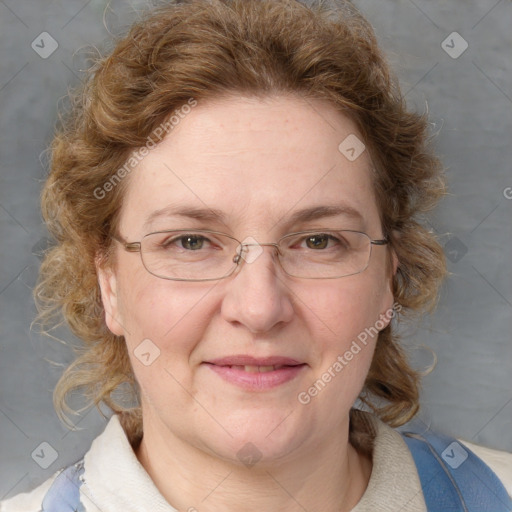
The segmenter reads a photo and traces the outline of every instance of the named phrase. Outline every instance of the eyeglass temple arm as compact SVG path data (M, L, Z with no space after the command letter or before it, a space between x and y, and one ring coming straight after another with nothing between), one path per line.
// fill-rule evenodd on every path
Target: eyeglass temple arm
M378 240L371 240L370 243L374 245L385 245L389 243L389 240L385 239L382 239Z
M132 243L127 242L120 237L115 235L111 237L123 245L124 249L129 252L140 252L141 248L141 243L139 242L130 242Z

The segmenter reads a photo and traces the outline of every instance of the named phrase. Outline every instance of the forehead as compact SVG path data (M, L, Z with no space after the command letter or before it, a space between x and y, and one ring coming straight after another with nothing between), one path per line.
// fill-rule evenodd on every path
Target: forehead
M247 227L264 230L302 209L328 205L341 206L361 212L365 225L378 224L378 214L373 191L369 156L365 150L354 160L353 155L361 151L361 138L354 123L327 102L292 96L261 99L241 97L198 103L161 142L145 156L130 174L121 214L121 230L126 233L143 235L156 222L162 226L162 219L154 213L165 210L169 213L180 207L192 209L209 209L221 212L230 230L238 229L242 223ZM154 218L150 227L148 217Z

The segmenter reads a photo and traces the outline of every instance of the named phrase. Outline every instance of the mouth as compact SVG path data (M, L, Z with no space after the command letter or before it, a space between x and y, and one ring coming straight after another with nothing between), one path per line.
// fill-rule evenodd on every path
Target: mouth
M304 363L300 361L286 356L278 356L256 357L248 355L233 355L229 356L205 361L207 363L219 366L228 366L257 367L262 368L271 367L296 366Z
M230 365L229 368L250 373L264 373L274 371L283 368L288 367L293 365L269 365L265 366L251 365ZM298 366L297 364L292 366Z
M265 391L285 384L296 378L308 364L289 358L277 357L259 359L246 356L234 356L227 358L219 359L203 363L225 381L247 391Z

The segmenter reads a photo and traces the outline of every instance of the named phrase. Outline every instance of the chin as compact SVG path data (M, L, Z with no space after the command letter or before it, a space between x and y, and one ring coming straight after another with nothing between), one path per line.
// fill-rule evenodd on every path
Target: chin
M304 428L302 424L298 425L291 408L285 410L278 408L266 410L260 408L249 411L240 410L225 416L223 427L232 435L230 436L222 429L222 434L209 439L203 439L204 445L217 456L229 461L242 464L251 467L257 464L260 468L264 463L272 464L289 456L304 443Z

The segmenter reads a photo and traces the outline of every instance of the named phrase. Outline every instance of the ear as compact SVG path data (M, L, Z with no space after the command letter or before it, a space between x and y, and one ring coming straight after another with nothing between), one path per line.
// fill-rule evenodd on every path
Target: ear
M390 254L390 259L391 279L395 276L399 265L399 260L397 255L396 252L392 246L389 250Z
M397 271L399 263L398 257L395 250L390 246L388 257L388 277L386 280L385 298L383 304L384 309L380 314L380 320L384 323L384 327L387 327L391 320L401 308L401 307L395 300L393 290L393 279Z
M117 278L115 274L115 270L110 266L107 266L102 263L98 256L96 259L96 270L101 293L102 301L105 312L105 321L107 326L112 333L118 336L124 335L124 328L119 320L120 314L118 303L118 297Z

